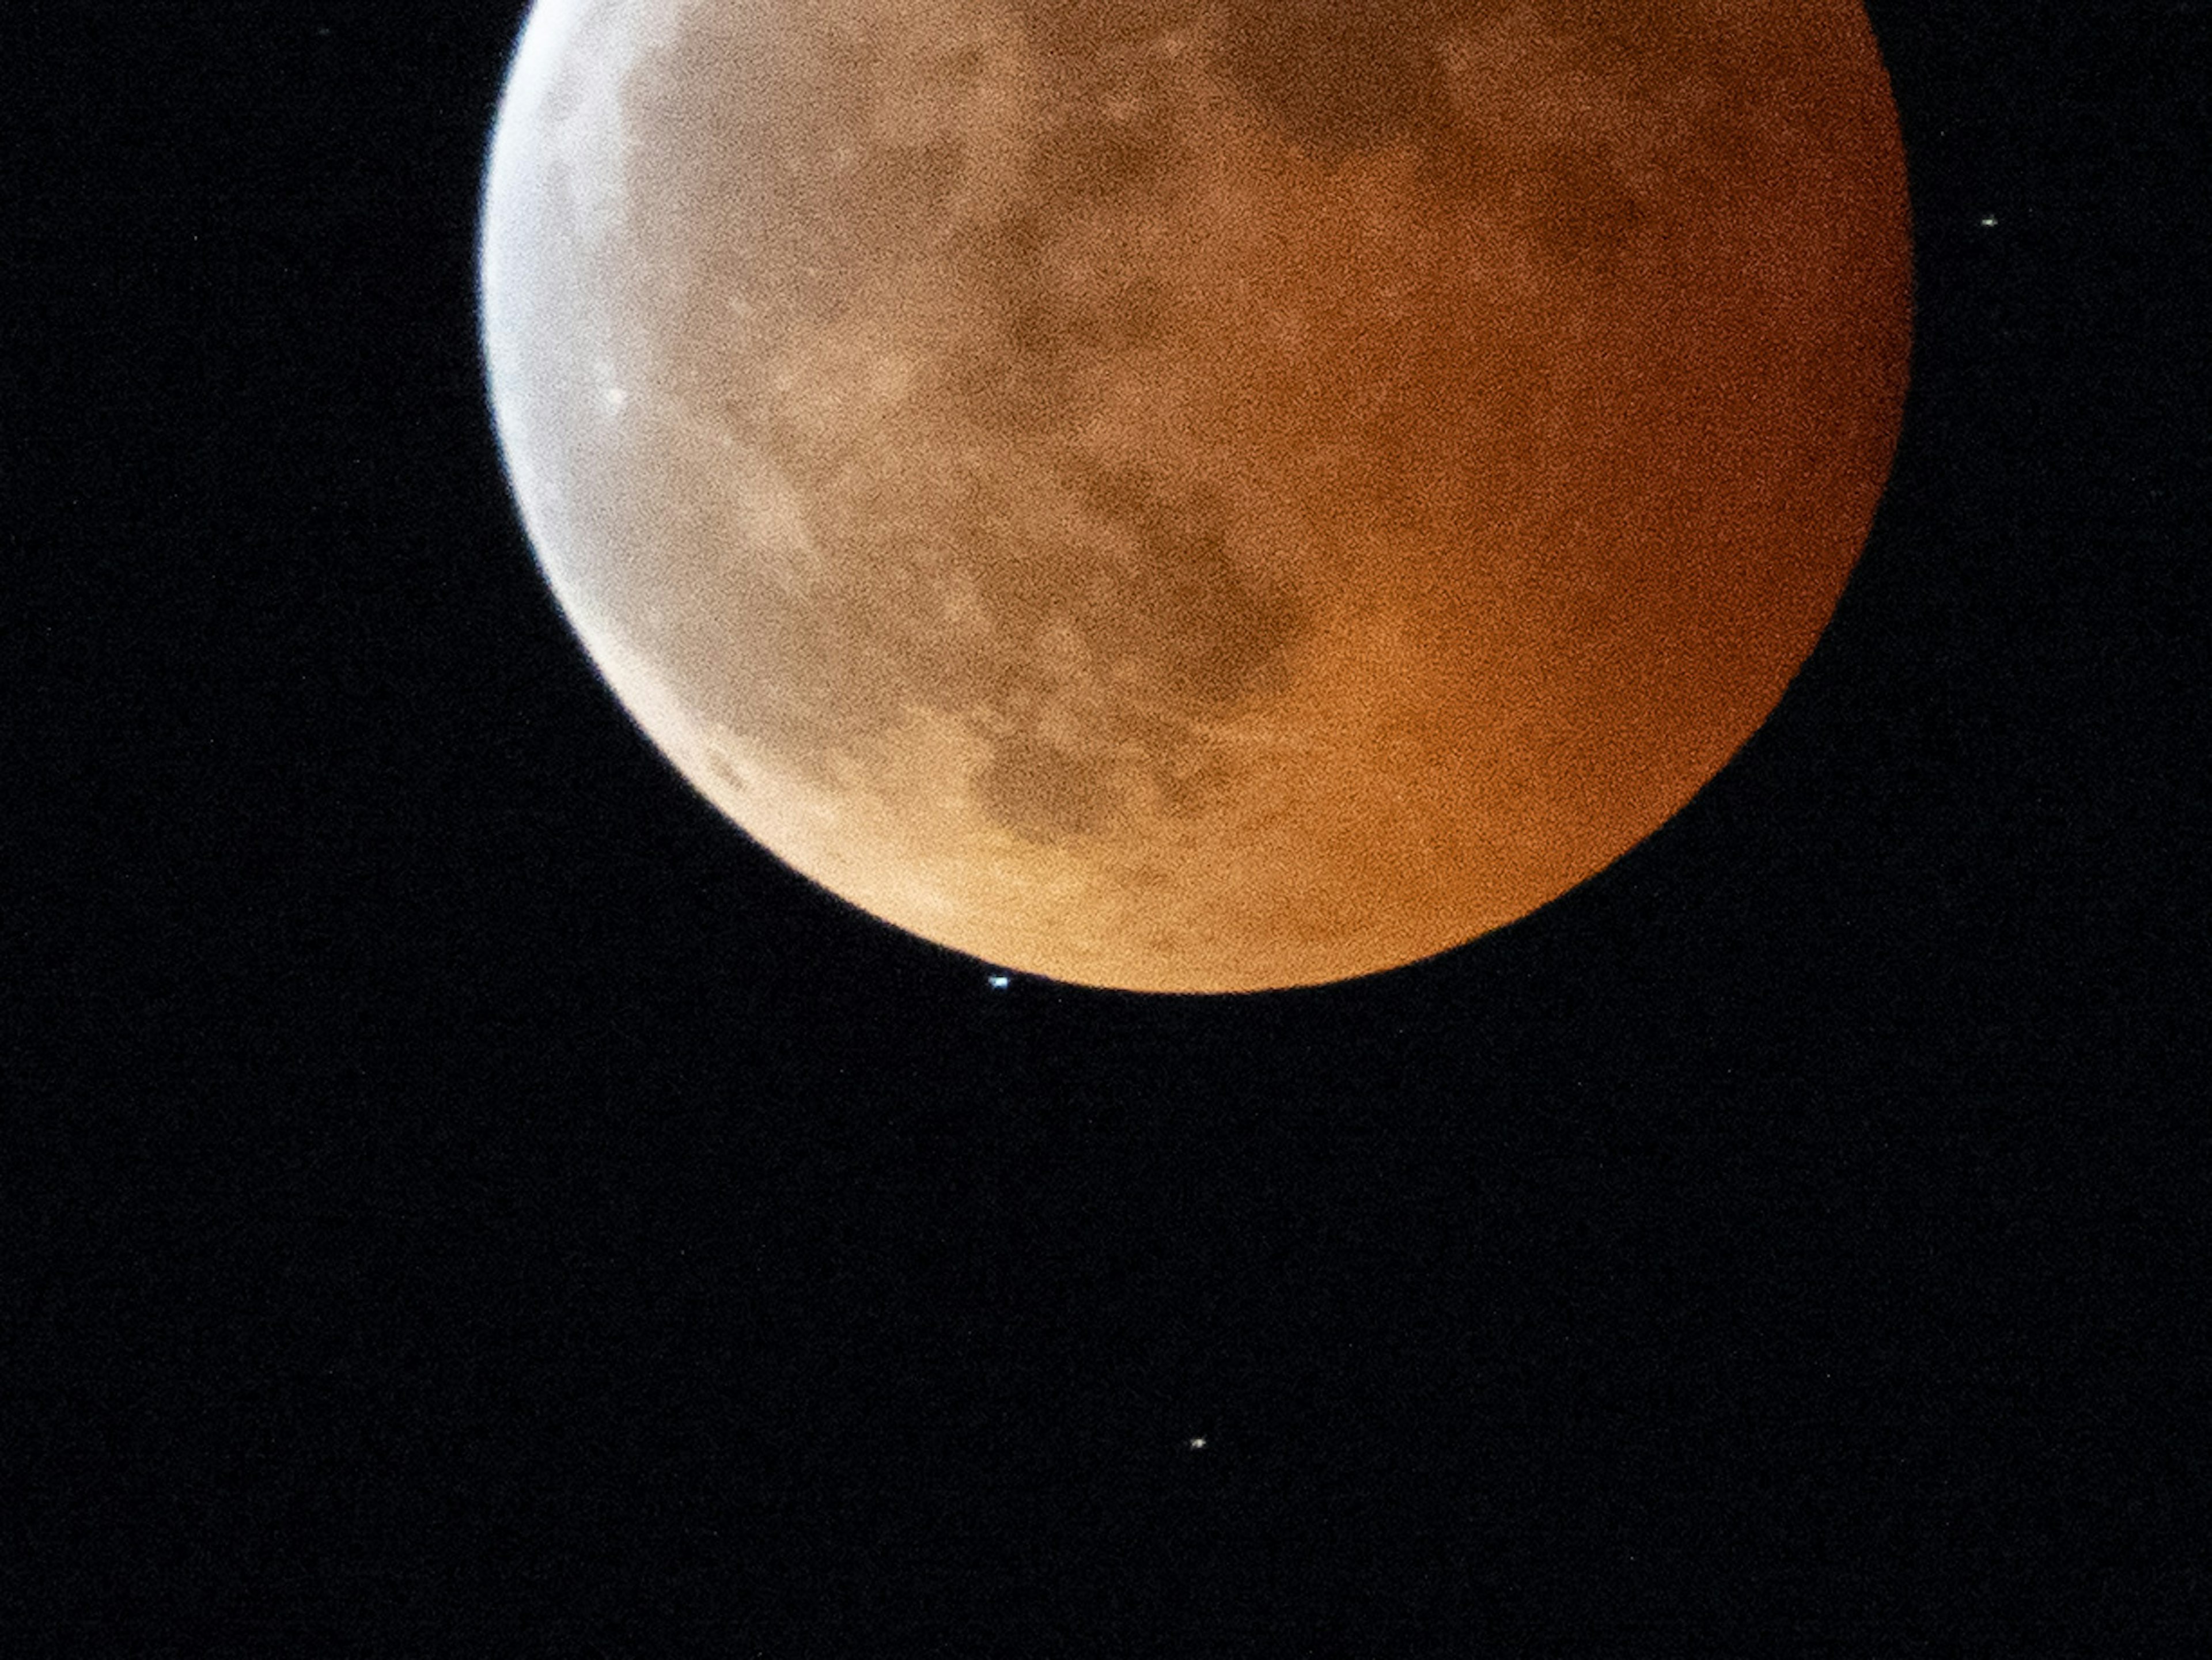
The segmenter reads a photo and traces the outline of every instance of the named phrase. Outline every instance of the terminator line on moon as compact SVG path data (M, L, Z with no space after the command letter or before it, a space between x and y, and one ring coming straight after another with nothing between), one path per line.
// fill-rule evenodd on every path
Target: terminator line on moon
M1862 547L1896 443L1910 339L1910 244L1902 152L1887 78L1859 0L538 0L512 67L494 139L482 231L483 328L495 418L528 533L567 617L628 710L694 786L775 855L876 917L1009 969L1106 988L1218 992L1322 982L1407 964L1522 917L1611 862L1680 809L1766 717L1822 630Z

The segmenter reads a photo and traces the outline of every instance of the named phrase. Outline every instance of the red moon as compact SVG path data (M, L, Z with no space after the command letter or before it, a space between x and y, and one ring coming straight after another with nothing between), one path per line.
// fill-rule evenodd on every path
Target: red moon
M1896 442L1910 352L1911 258L1903 154L1887 78L1859 0L538 0L517 50L495 131L482 228L482 316L493 413L527 531L561 605L624 707L701 794L787 865L881 920L1006 969L1099 987L1207 993L1312 985L1404 965L1517 920L1604 867L1678 812L1764 721L1820 636L1863 546Z

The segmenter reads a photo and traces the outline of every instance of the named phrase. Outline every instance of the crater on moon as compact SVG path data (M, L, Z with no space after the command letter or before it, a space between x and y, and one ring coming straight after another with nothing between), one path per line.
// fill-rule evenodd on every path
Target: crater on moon
M517 54L495 133L483 225L484 325L493 404L524 519L551 584L601 670L650 735L707 796L787 862L884 919L1014 969L1101 985L1200 991L1310 983L1413 961L1516 918L1601 867L1675 812L1763 720L1820 633L1862 544L1895 441L1909 335L1909 252L1894 109L1857 0L538 0Z

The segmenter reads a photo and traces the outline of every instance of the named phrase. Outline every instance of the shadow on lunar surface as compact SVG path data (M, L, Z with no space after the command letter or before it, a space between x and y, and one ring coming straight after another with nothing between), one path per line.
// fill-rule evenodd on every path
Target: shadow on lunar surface
M764 745L799 776L827 785L838 754L865 747L918 705L966 723L993 751L975 785L978 807L1004 829L1033 841L1105 831L1119 812L1140 806L1170 816L1200 810L1224 781L1197 726L1222 720L1280 689L1310 619L1289 583L1262 579L1232 550L1224 508L1214 491L1068 455L1052 473L1065 512L1042 528L988 470L902 502L777 453L763 468L791 478L812 548L813 571L793 587L769 574L760 523L744 517L759 485L713 492L684 475L648 494L700 516L684 535L671 536L669 521L634 526L614 562L641 591L677 597L647 646L702 717ZM645 446L634 467L671 467L678 451ZM877 534L883 524L925 527L911 544ZM713 557L715 549L742 549L753 557Z
M1170 112L1187 71L1158 36L1191 8L1132 6L1114 15L1152 27L1085 44L1058 14L1029 31L1049 115L1026 138L1004 190L985 203L972 181L1003 162L968 109L990 70L988 52L924 42L902 76L922 75L928 98L884 67L881 41L780 11L740 26L759 51L699 54L708 81L654 116L685 169L640 179L638 270L676 273L677 339L719 343L688 360L721 365L726 390L700 384L680 400L714 435L690 447L642 431L623 467L641 513L608 578L665 599L659 636L640 645L673 670L686 703L819 785L920 707L965 724L990 750L974 786L979 809L1006 830L1040 842L1103 831L1127 809L1194 812L1225 782L1197 732L1284 682L1284 658L1306 624L1289 582L1255 574L1264 550L1235 546L1219 491L1167 466L1102 463L1077 429L1083 398L1102 368L1163 342L1171 296L1138 240L1191 159ZM777 478L805 576L747 504ZM690 56L672 48L660 61L673 76ZM933 298L916 309L915 272Z
M1209 491L1170 500L1146 476L1086 466L1078 478L1086 505L1115 532L1109 556L1073 562L1058 547L994 569L985 593L1000 605L1008 643L1038 642L1003 658L978 722L998 745L976 787L981 806L1004 828L1030 839L1049 840L1102 830L1133 787L1146 804L1168 814L1196 810L1218 778L1192 727L1280 686L1288 648L1306 629L1302 607L1286 587L1261 585L1231 555L1219 501Z

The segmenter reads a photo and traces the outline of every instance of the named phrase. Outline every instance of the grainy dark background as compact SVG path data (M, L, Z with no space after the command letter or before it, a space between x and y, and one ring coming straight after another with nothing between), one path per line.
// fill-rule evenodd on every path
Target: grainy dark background
M886 931L779 868L688 793L604 693L544 591L507 499L476 358L472 252L481 162L518 6L433 3L71 6L26 0L2 22L6 403L0 469L6 903L0 933L0 1651L13 1655L1359 1657L2195 1654L2212 1631L2212 1360L2203 760L2207 6L1902 3L1874 7L1902 110L1918 222L1916 374L1893 486L1832 631L1773 721L1682 817L1608 873L1514 928L1433 963L1334 989L1224 1001L1144 1000L1017 982Z

